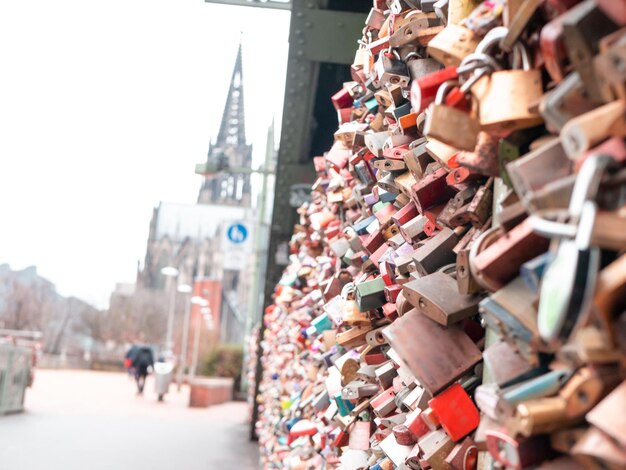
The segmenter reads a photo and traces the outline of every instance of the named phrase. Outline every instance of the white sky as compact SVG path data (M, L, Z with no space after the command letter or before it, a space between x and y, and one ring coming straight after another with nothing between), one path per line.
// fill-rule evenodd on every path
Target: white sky
M79 0L0 1L0 262L9 262L14 270L36 264L40 274L52 281L63 295L74 295L104 307L116 282L134 282L137 260L144 257L152 208L160 201L195 203L201 180L193 172L195 163L205 160L210 137L217 134L240 34L243 30L243 63L247 137L255 147L255 162L263 160L267 129L274 114L280 123L288 45L289 12L206 4L201 0L110 0L103 2Z

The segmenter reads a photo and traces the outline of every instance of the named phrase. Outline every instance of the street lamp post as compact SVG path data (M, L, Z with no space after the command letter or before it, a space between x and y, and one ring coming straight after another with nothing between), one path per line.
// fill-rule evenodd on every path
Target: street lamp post
M191 299L185 299L185 307L183 323L183 327L181 345L180 361L177 372L177 383L178 391L182 390L181 389L183 374L183 370L185 367L187 359L187 353L189 333L189 328L191 304ZM188 294L192 292L192 287L186 284L178 285L177 291L181 293Z
M176 290L174 287L174 282L180 272L174 267L168 266L161 269L161 274L167 277L169 285L170 295L167 325L165 344L165 353L171 356L173 345L173 328L174 318L175 302Z
M261 232L262 228L265 224L268 187L268 180L270 176L275 175L275 171L271 169L271 162L272 152L268 151L266 155L265 163L263 167L259 169L255 169L243 167L235 167L227 165L221 165L210 162L204 162L195 165L195 173L202 176L213 176L222 173L262 174L262 184L260 198L257 213L257 226L255 230L254 243L254 268L253 283L249 300L248 313L246 317L245 330L246 335L250 333L253 324L259 321L262 316L259 306L260 302L259 295L259 289L262 281L261 270L262 237ZM242 382L242 387L245 387L245 378Z

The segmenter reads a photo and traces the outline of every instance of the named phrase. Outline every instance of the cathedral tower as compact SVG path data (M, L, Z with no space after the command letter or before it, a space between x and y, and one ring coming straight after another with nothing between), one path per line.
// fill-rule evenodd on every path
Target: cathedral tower
M250 207L251 201L250 193L251 189L249 173L237 173L236 168L251 168L252 152L252 146L247 144L245 132L244 98L242 66L242 48L240 42L218 134L216 141L210 143L207 159L208 163L224 169L224 171L215 175L205 176L198 197L198 204L214 204ZM229 167L235 170L230 172Z

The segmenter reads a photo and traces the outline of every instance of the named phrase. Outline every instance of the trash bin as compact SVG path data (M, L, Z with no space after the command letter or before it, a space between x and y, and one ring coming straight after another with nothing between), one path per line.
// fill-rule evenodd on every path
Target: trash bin
M171 362L156 362L154 366L155 382L155 392L157 393L159 401L162 401L164 396L169 390L169 386L172 380L173 376L173 372L174 364Z
M0 415L8 413L13 413L23 411L24 398L26 387L29 385L31 373L32 349L8 343L0 344Z

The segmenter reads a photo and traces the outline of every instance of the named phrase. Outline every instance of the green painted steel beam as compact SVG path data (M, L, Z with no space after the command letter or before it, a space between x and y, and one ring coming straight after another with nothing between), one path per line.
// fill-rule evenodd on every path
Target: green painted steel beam
M360 13L307 8L295 9L292 15L292 34L290 34L290 57L300 57L310 61L335 63L348 65L352 64L357 46L357 39L361 38L364 22L364 15Z

